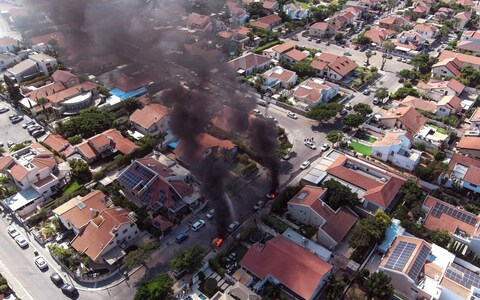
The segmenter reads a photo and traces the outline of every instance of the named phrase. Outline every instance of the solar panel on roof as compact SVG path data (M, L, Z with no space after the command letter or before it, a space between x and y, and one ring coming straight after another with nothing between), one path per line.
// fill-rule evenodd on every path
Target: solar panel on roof
M430 249L426 246L424 245L420 251L413 265L408 273L408 275L411 279L416 280L417 280L419 274L425 264L427 258L430 253Z
M431 214L433 217L440 218L441 214L444 213L458 220L473 226L477 223L477 219L471 216L466 213L437 202L434 206L431 211Z
M308 194L304 192L302 193L297 197L302 200L305 199L305 198Z
M390 256L386 264L385 265L386 268L392 268L390 269L401 271L405 266L405 265L416 247L416 245L415 244L402 241L400 241Z
M453 263L447 268L445 273L445 277L469 289L473 286L476 287L480 287L480 276L473 272L457 264Z

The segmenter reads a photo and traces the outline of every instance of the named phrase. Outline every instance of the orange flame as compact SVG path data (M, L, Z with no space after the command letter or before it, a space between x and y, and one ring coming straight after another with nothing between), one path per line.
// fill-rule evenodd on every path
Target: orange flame
M223 242L223 239L221 238L217 238L217 242L216 240L215 245L216 248L220 247Z

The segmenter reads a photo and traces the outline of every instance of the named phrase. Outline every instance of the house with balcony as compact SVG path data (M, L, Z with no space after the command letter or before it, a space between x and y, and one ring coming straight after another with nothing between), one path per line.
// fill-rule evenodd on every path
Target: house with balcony
M450 77L453 76L450 74L460 74L462 67L470 66L477 70L480 70L480 57L475 56L453 51L443 50L440 54L438 58L438 63L432 66L432 74L435 75Z
M58 83L62 83L66 88L70 88L72 87L80 84L80 80L78 76L68 71L62 70L56 70L51 76L53 82Z
M95 105L97 100L99 104L99 102L97 84L90 82L84 82L69 88L61 90L46 96L46 98L54 111L58 116L65 116L78 114L82 110L90 107Z
M196 31L203 32L212 31L214 26L213 27L213 22L210 16L203 15L196 13L192 12L194 13L189 14L186 19L186 26L190 29Z
M240 49L244 49L246 44L250 42L250 38L248 34L248 33L252 31L252 29L244 26L239 26L239 27L218 32L217 36L226 40L232 41L237 44ZM252 42L255 43L255 41Z
M428 83L421 81L417 84L417 88L420 92L425 94L429 98L435 101L439 101L446 96L451 95L458 96L462 93L465 88L465 86L454 78L447 81L443 80L430 79Z
M280 26L282 23L282 19L276 14L272 14L267 16L259 18L260 19L254 20L250 20L249 22L252 26L271 31L276 28Z
M292 63L303 61L307 59L308 55L301 51L296 48L296 42L292 40L289 40L283 43L272 47L263 51L264 55L271 57L271 58L280 62L285 61Z
M381 116L379 120L381 125L382 126L388 129L402 129L413 135L417 134L423 127L427 123L427 118L417 112L415 108L411 107L397 107L391 109Z
M7 69L7 75L15 79L18 83L25 81L31 80L39 76L48 76L53 73L56 68L58 64L55 58L42 53L38 53L29 55L28 58L20 62L12 67Z
M454 153L449 162L448 167L448 171L441 177L446 187L453 187L451 186L467 189L473 191L471 192L480 193L480 160L463 155L459 153Z
M39 143L34 143L7 156L0 158L0 171L9 177L15 184L19 192L13 196L4 200L6 205L14 212L18 213L22 217L27 215L36 210L36 206L46 201L51 195L56 193L65 183L64 177L68 171L60 171L53 153Z
M196 147L190 149L191 145L189 145L182 141L180 141L174 150L174 152L176 159L186 165L189 165L193 162L197 163L201 160L208 158L217 159L217 156L223 156L224 159L232 159L236 156L237 152L237 146L229 140L222 140L215 137L207 133L203 133L196 137Z
M455 23L455 27L460 30L464 29L469 21L470 21L472 14L470 11L465 11L457 13L454 17Z
M439 34L439 29L436 27L432 25L424 24L417 24L413 27L412 31L420 35L420 37L424 40L431 40L433 41Z
M298 78L297 74L293 71L288 70L283 68L279 66L275 66L275 67L266 71L261 75L262 79L262 90L276 90L282 88L292 88L296 83Z
M309 36L317 38L328 38L333 37L336 33L336 29L328 23L326 22L316 22L309 27L308 32Z
M136 131L137 131L144 135L151 136L158 136L158 135L166 132L170 129L169 125L171 110L167 107L157 103L150 103L144 107L137 110L130 115L130 121L134 127Z
M333 266L301 246L300 246L280 234L272 239L268 240L265 244L257 243L250 248L240 262L241 267L256 279L253 288L254 291L259 291L267 282L279 286L282 290L296 299L316 299L325 283L328 277L332 272Z
M345 78L351 75L352 73L358 66L356 62L345 56L339 56L329 53L323 52L319 55L313 60L310 64L315 71L316 76L328 79L334 81L340 81Z
M379 20L379 25L380 27L396 31L402 31L408 28L410 23L408 20L400 16L392 15L391 15Z
M357 215L347 207L338 208L335 212L326 202L327 191L323 188L306 185L288 202L288 211L292 218L303 224L318 228L317 241L329 249L334 249L340 243L341 243L358 219Z
M480 30L466 30L468 31L464 31L461 37L459 42L457 44L456 49L462 52L465 52L470 51L476 53L480 52Z
M302 8L302 6L298 4L294 3L289 3L291 4L286 4L283 6L283 10L290 19L296 20L305 19L311 16L311 12L309 10Z
M391 38L395 35L396 35L396 31L376 26L372 26L365 34L365 38L366 37L370 38L371 41L377 45L382 45L383 42Z
M304 104L303 108L308 109L319 104L328 102L332 99L338 94L339 88L338 84L331 83L325 80L317 78L309 78L294 89L293 96L295 100Z
M405 131L395 130L389 130L381 139L377 139L372 145L372 156L382 161L391 163L396 166L410 171L414 170L420 161L422 152L411 148L414 140L413 136Z
M226 13L230 18L231 23L238 24L243 24L248 21L248 20L250 16L248 12L246 10L241 3L232 1L227 1L225 4L225 11Z

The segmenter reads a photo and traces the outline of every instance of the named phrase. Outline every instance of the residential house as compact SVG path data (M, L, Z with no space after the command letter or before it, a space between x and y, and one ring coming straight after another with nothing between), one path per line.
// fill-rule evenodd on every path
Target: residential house
M471 30L467 31L464 31L456 47L459 51L465 52L467 51L476 52L480 52L480 32L479 30L473 31L475 30Z
M368 37L374 43L380 46L381 46L384 41L389 39L393 37L396 33L395 31L389 29L373 26L365 33L365 37Z
M227 1L225 4L225 8L226 14L228 14L232 23L239 24L243 24L247 21L250 16L243 5L238 2L231 1Z
M43 143L48 147L59 154L65 156L63 157L67 158L72 155L75 154L76 150L69 142L60 135L58 134L48 134L46 138L44 139Z
M438 62L432 65L432 75L435 75L443 77L455 77L460 75L462 66L462 62L457 58L449 58Z
M310 65L314 68L317 76L321 77L325 77L334 81L340 81L351 74L358 66L358 64L349 58L345 56L339 56L324 52L323 52L312 61Z
M293 3L288 3L290 4L286 4L283 6L283 10L290 19L296 20L305 19L311 16L311 12L309 10L302 8L301 4Z
M403 31L398 34L395 40L392 41L395 46L395 51L400 54L412 56L418 54L418 52L423 46L427 44L427 41L423 39L421 35L411 30L407 31Z
M159 214L151 220L151 224L160 231L161 235L164 236L172 231L172 229L174 225L173 223L164 217L160 214Z
M238 75L247 76L260 72L264 71L265 69L269 68L272 62L269 57L252 53L248 53L243 55L228 62L228 63Z
M0 53L0 71L2 71L12 66L17 64L22 61L21 57L15 54L8 52L4 53Z
M470 21L472 14L470 11L465 11L457 13L454 17L455 21L455 27L460 30L465 28L467 23Z
M297 74L294 72L283 68L279 66L275 66L275 67L264 72L261 76L263 80L262 85L262 89L267 90L267 89L290 88L295 85L298 78Z
M401 16L392 15L379 20L379 25L380 27L396 31L402 31L408 28L409 26L409 21Z
M477 134L477 136L468 136L464 135L456 145L456 149L461 153L470 157L475 158L480 158L480 138Z
M419 92L424 93L427 97L436 101L440 101L444 96L450 96L448 95L458 96L462 93L465 87L464 85L455 79L453 78L447 81L442 80L430 79L428 83L421 81L417 84L417 88Z
M109 207L110 203L108 203L107 196L101 191L96 190L84 196L76 196L53 210L53 214L57 217L65 228L69 230L73 230L74 234L79 234L91 220L97 216L100 212Z
M175 148L174 152L176 159L185 164L189 165L193 162L197 162L208 157L214 158L218 155L221 155L224 150L226 158L233 158L236 154L237 150L237 146L228 140L222 140L218 139L207 133L203 133L196 137L196 145L195 149L189 149L190 146L180 140L179 144Z
M328 23L324 22L316 22L309 27L308 32L309 36L311 36L317 38L328 38L333 37L336 33L336 32L335 28Z
M321 103L325 103L329 101L337 95L339 90L339 86L337 84L331 83L322 79L314 78L309 78L294 89L293 98L297 101L303 102L307 106L304 108L311 108Z
M146 106L133 112L130 117L130 121L134 127L136 131L137 131L144 135L151 136L156 136L169 130L169 123L171 111L168 107L162 105L157 103L151 103Z
M41 204L50 196L58 191L65 183L64 178L67 172L60 171L53 153L39 143L34 143L22 149L0 158L0 171L8 176L19 190L19 192L13 196L4 200L4 203L9 207L11 211L18 213L22 217L27 215L36 210L37 205Z
M389 129L402 129L406 130L409 134L414 135L418 133L423 127L426 123L427 119L422 115L416 111L414 107L400 107L391 109L386 113L380 117L380 124Z
M369 212L373 213L379 209L388 212L394 206L398 199L400 189L405 180L378 167L352 157L340 154L330 164L325 170L326 174L322 181L326 181L333 179L349 187L356 192L362 203L361 206Z
M236 280L236 283L232 285L229 285L227 289L223 292L219 290L211 299L214 300L261 300L262 298L254 292L252 291L242 283Z
M15 52L19 46L19 41L13 38L8 36L5 36L0 38L0 53L13 52Z
M249 22L252 26L267 30L272 30L282 24L282 19L276 14L272 14L267 16L260 18L256 20L250 20Z
M423 17L427 16L430 12L430 10L434 2L433 0L418 0L413 3L413 8L411 9L411 13L412 17L417 18Z
M189 29L201 32L213 31L213 22L210 16L203 15L196 13L192 13L187 16L186 21L186 25Z
M318 228L317 239L320 243L331 249L335 248L346 236L358 219L358 216L348 208L344 207L339 208L335 211L325 202L327 193L326 189L306 185L288 202L288 211L292 218L303 224Z
M44 52L47 50L53 50L53 48L51 44L50 45L51 41L55 41L55 42L58 46L59 47L63 49L67 49L67 45L66 40L62 32L61 31L57 31L43 35L30 38L30 43L32 46L33 51Z
M279 285L287 293L298 299L315 299L332 271L333 266L307 250L282 236L278 235L262 244L258 243L254 244L247 252L240 262L243 269L250 273L259 280L253 287L253 291L258 291L268 282L272 284Z
M268 10L273 13L278 11L280 7L279 3L275 0L266 0L262 1L262 7L267 10Z
M438 28L432 25L424 24L416 24L413 28L412 30L420 35L423 40L432 40L436 38L438 36L439 32Z
M296 49L296 42L292 40L289 40L284 43L274 46L268 49L264 50L264 54L278 61L287 61L293 63L306 60L309 57L301 51Z
M94 105L97 99L98 95L98 87L95 83L89 82L84 82L66 89L55 90L55 92L46 96L46 98L54 111L58 116L67 115L71 115L78 114L80 110L85 109Z
M68 71L62 70L56 70L51 76L51 77L55 83L62 83L66 88L70 88L72 87L80 84L80 80L78 76Z
M146 207L153 211L157 211L164 207L167 210L170 216L176 216L189 206L197 207L201 198L199 188L189 171L176 164L172 161L164 159L164 156L158 157L153 156L140 159L134 161L118 175L117 180L120 184L125 195L136 205L140 207Z
M480 108L475 108L475 109L469 120L470 124L470 129L478 131L480 131Z
M478 70L480 70L480 57L475 56L451 51L446 50L442 51L438 58L438 62L440 63L447 60L447 61L452 59L457 58L459 63L458 62L459 71L461 71L461 67L462 68L466 66L470 66ZM432 72L434 72L434 66L432 66Z
M437 21L441 22L451 18L454 12L454 10L448 7L442 7L441 9L440 7L434 15L434 19Z
M480 160L463 155L458 153L454 153L451 158L448 165L448 170L442 178L446 182L443 184L447 187L453 186L467 189L472 191L476 193L480 193Z
M391 163L396 166L410 171L414 170L420 161L422 152L414 149L411 149L414 138L412 135L405 131L399 131L389 130L381 139L377 139L372 145L372 156L382 161Z
M238 27L230 30L222 31L218 32L217 35L218 36L227 40L233 41L237 44L239 48L243 49L245 46L250 40L250 38L248 34L252 31L250 28L244 26L240 26Z
M21 62L8 69L7 70L8 75L14 78L17 82L21 82L31 80L39 76L49 76L54 71L58 64L55 58L42 53L37 54L33 54L28 56L28 58Z
M355 26L355 22L360 19L362 14L362 10L358 8L352 7L348 7L337 12L332 16L326 19L325 20L325 21L337 30L339 30L344 29L347 25L351 25Z
M416 97L410 96L408 96L398 104L401 107L412 107L416 109L417 110L422 111L429 112L433 114L436 114L437 110L437 106L435 102L428 101L420 99Z
M70 245L78 252L87 255L93 261L98 264L105 263L112 265L122 258L126 254L125 249L130 246L140 232L135 223L136 219L135 214L123 208L118 207L106 208L100 212L94 211L95 216L91 219L81 232L73 239Z
M101 158L107 157L119 152L125 155L131 154L131 153L139 148L137 145L128 139L122 136L120 132L115 129L110 129L87 139L75 146L76 151L80 154L85 161L89 164Z
M461 107L462 100L456 96L454 95L446 95L448 96L444 96L441 100L436 103L437 106L436 115L440 117L445 117L449 116L453 114L460 113L462 110L462 105Z

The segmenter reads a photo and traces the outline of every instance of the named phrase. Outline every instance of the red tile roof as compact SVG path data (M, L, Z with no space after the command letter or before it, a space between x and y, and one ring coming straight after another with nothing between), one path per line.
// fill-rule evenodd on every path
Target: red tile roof
M302 61L308 58L308 56L301 51L296 49L293 49L286 52L285 55L294 60L297 62Z
M56 40L59 46L61 47L65 47L65 38L62 32L58 31L55 32L31 38L30 41L33 45L40 44L40 43L47 44L52 40Z
M82 93L95 90L98 86L94 83L90 82L84 82L80 84L72 87L55 93L48 96L47 99L54 103L59 103L64 101L65 100Z
M454 153L451 158L448 165L449 170L453 170L456 165L458 164L462 165L466 167L472 166L478 168L480 168L480 160L470 157L458 153Z
M164 231L172 227L173 225L174 224L160 215L159 215L152 219L152 225L161 231Z
M70 145L68 141L58 134L49 134L45 140L44 141L45 144L55 151L59 153L64 150Z
M227 140L221 140L216 138L211 135L205 133L197 136L196 141L198 146L195 153L187 153L186 144L181 142L174 151L174 153L182 157L187 158L194 160L200 159L205 152L209 149L216 148L224 148L230 150L234 149L236 146L231 141Z
M109 145L110 145L111 141L104 133L100 133L102 134L98 134L88 139L89 144L95 148L96 149L100 149Z
M260 18L254 21L250 21L250 24L253 26L258 27L263 29L267 29L277 23L279 23L283 20L279 16L275 14L272 14L265 17L261 18Z
M36 166L39 171L45 169L47 169L51 170L57 165L56 161L54 157L34 157L33 159L32 157L31 163Z
M11 176L15 179L20 182L24 178L28 175L29 171L22 165L19 164L15 162L14 163L8 166L7 168L10 172Z
M422 110L430 112L435 113L437 109L437 107L436 103L424 100L411 96L407 96L405 99L400 102L399 106L411 107Z
M5 46L14 45L18 43L18 41L17 40L13 38L8 36L5 36L0 38L0 44L1 46Z
M85 141L75 146L87 159L92 159L96 157L99 153L87 142L89 141Z
M432 210L436 203L440 203L454 211L460 212L474 218L478 224L479 220L478 216L456 207L431 196L427 196L424 202L424 206L428 207L429 211L425 218L424 227L429 230L433 230L438 229L447 230L451 234L455 232L457 228L462 230L471 235L475 234L476 228L475 224L472 225L464 222L446 213L441 213L439 217L436 217L431 214Z
M49 174L49 175L42 179L34 183L34 185L38 187L39 188L45 185L50 182L54 181L56 178L53 176Z
M140 109L137 109L130 117L130 121L135 123L141 126L146 129L148 129L153 125L161 120L162 118L171 113L170 109L168 107L161 105L157 103L152 103Z
M444 50L444 52L443 50L438 58L439 63L440 62L447 59L452 58L458 58L462 63L466 63L471 64L476 66L480 66L480 57L478 57L466 54Z
M0 170L3 170L9 166L15 160L10 156L6 156L4 157L0 157Z
M247 130L250 123L249 120L250 115L246 112L243 112L229 106L224 106L222 110L213 118L212 122L215 127L227 133L240 132L242 129ZM245 124L241 124L242 120L246 120Z
M262 280L269 275L276 279L296 294L305 299L311 299L324 278L332 270L333 266L291 241L280 235L272 239L267 241L263 247L261 244L255 244L250 248L242 259L240 264Z
M456 147L458 148L465 149L480 150L480 137L470 136L463 136L457 144Z
M413 133L417 133L426 123L427 119L422 115L416 111L414 107L399 107L391 110L382 116L379 120L395 119L401 123Z
M269 57L256 54L252 53L249 53L245 55L237 58L233 60L229 61L229 65L235 70L241 69L245 70L249 70L249 69L267 64L272 60Z
M107 136L113 143L113 147L117 150L121 152L122 154L127 155L139 148L135 143L124 137L123 136L120 132L115 129L106 130L103 134Z
M65 90L65 86L60 82L56 82L56 83L49 84L41 87L28 93L26 96L32 100L36 100L40 98L45 98L48 96L59 92Z
M289 51L293 49L295 49L296 43L296 42L292 40L289 40L283 43L272 47L271 49L276 52L280 53L284 53Z
M328 29L328 28L332 28L333 30L333 27L329 24L325 22L317 22L310 26L310 29L314 29L324 31Z
M58 82L65 83L69 81L69 80L73 78L77 78L77 76L67 71L63 70L56 70L51 76L54 82Z
M343 56L340 57L334 61L328 64L328 67L333 71L337 73L342 76L345 76L358 67L358 64L357 64L352 60L347 57Z
M480 107L477 107L472 115L470 119L470 122L480 122Z

